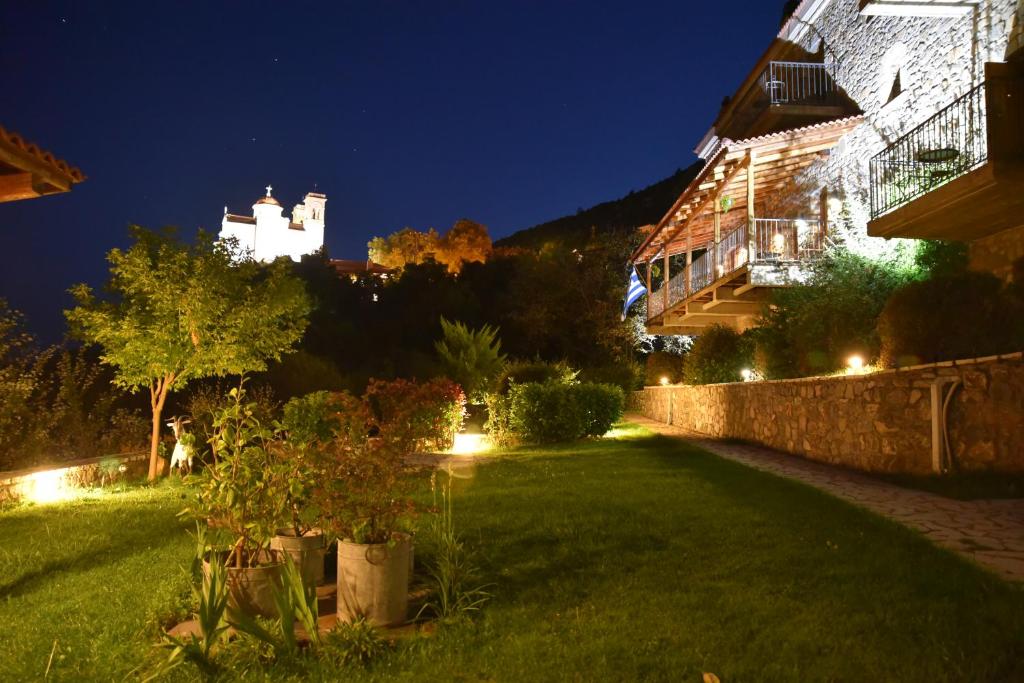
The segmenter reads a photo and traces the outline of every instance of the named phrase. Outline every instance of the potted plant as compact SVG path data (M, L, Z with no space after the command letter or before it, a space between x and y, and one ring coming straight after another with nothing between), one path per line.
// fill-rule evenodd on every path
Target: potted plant
M378 626L391 626L406 622L412 542L406 523L415 509L409 494L411 483L406 457L412 446L406 429L390 433L375 419L367 402L342 394L336 396L340 427L334 439L321 450L320 470L316 492L323 527L338 539L337 615L340 620L352 623L361 617ZM368 439L370 431L378 435Z
M270 551L270 543L278 527L286 502L280 468L276 466L270 452L274 435L255 415L257 408L254 403L246 402L244 386L230 391L228 404L215 416L213 444L219 458L204 469L197 498L182 512L208 524L210 547L203 570L208 576L211 562L219 562L226 568L229 599L234 607L249 614L273 617L276 612L273 594L274 587L280 583L281 564Z
M324 576L325 535L316 525L319 513L313 493L318 475L318 450L333 439L337 423L331 397L327 392L316 392L302 397L293 398L284 406L282 419L277 426L281 438L273 449L277 470L284 485L284 516L270 546L276 554L288 554L299 571L305 586L320 586Z

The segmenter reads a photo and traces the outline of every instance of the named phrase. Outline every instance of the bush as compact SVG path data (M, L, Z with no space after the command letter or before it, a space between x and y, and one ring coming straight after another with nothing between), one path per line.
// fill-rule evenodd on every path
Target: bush
M624 360L613 365L587 368L580 371L579 376L580 381L599 384L611 384L619 387L625 392L630 392L642 388L644 379L644 367L639 363L632 360Z
M498 376L495 383L495 392L502 395L507 395L514 384L557 382L564 383L570 383L574 381L579 373L563 362L552 363L537 360L533 361L516 361L508 363Z
M517 439L529 443L552 443L573 441L589 436L603 436L621 416L624 403L624 394L621 388L613 385L588 383L568 384L557 382L514 384L506 401L500 408L506 413L501 417L506 431Z
M958 275L939 277L906 285L892 294L879 319L878 326L881 342L881 363L886 366L901 366L969 358L1019 351L1024 347L1024 331L1021 324L1024 306L1014 287L1005 287L997 277L986 273L964 272Z
M922 240L917 243L914 260L921 277L925 279L958 275L963 273L967 270L969 259L969 251L967 243L932 240Z
M877 357L879 346L877 320L889 296L896 288L909 282L915 274L914 270L897 262L874 261L842 249L836 249L817 263L807 284L774 291L753 335L757 343L758 370L769 379L789 378L834 372L844 367L849 356L855 352L867 358Z
M442 316L441 323L443 338L434 344L447 375L462 386L468 397L475 405L483 401L483 395L506 362L506 356L501 353L501 342L497 337L498 329L485 325L478 330L472 330L461 322L450 322Z
M372 406L382 433L392 439L411 443L414 451L430 448L445 450L453 445L455 435L462 427L465 416L466 397L460 386L447 379L441 378L422 383L401 379L388 381L370 380L366 395Z
M662 378L668 378L669 383L678 383L682 381L685 356L662 351L657 351L649 354L646 359L645 368L645 385L650 386L660 384Z
M723 325L711 325L696 340L686 358L684 365L684 381L689 384L710 384L742 381L742 370L753 368L753 343L751 338Z

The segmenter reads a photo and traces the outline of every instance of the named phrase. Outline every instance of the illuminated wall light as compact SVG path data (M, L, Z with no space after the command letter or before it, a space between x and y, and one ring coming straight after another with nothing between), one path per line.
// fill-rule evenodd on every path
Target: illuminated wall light
M72 487L68 485L65 476L67 472L62 469L33 473L21 486L22 495L29 501L40 504L57 502L71 498L74 492Z
M744 382L749 382L753 380L753 374L751 370L746 368L741 371L741 375Z
M851 355L847 360L847 374L863 374L865 370L865 360L859 355Z
M670 384L670 379L666 376L662 376L659 381L659 382L662 386L666 386Z

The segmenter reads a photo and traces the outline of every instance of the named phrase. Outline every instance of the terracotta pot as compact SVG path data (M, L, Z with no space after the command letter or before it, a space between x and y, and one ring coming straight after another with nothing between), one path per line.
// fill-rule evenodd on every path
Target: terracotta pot
M403 624L407 619L410 560L412 549L411 537L407 534L396 534L391 544L359 544L338 540L337 616L339 620L351 622L360 616L365 616L372 624L380 626L391 626Z
M285 531L281 531L272 539L270 548L283 563L285 553L290 556L295 566L299 569L305 586L310 587L317 587L323 583L324 571L325 539L321 531L315 529L305 535L297 537Z
M280 586L282 580L280 563L262 566L237 568L232 566L226 569L226 577L229 605L250 615L273 618L279 616L274 599L274 588ZM203 565L204 577L209 575L209 561L204 559Z

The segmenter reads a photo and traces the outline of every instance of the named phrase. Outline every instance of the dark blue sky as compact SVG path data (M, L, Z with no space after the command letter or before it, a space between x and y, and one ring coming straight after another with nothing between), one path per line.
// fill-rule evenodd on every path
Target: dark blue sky
M103 282L106 250L126 244L129 223L218 230L224 206L246 215L268 181L287 208L316 184L327 196L327 249L336 257L364 258L367 239L408 226L445 229L461 216L480 221L497 237L639 189L694 161L693 148L721 104L765 50L778 27L783 1L717 2L495 2L367 0L363 2L194 3L0 2L0 123L79 167L90 177L69 194L0 205L0 294L28 315L30 327L49 339L61 335L65 290L76 281Z

